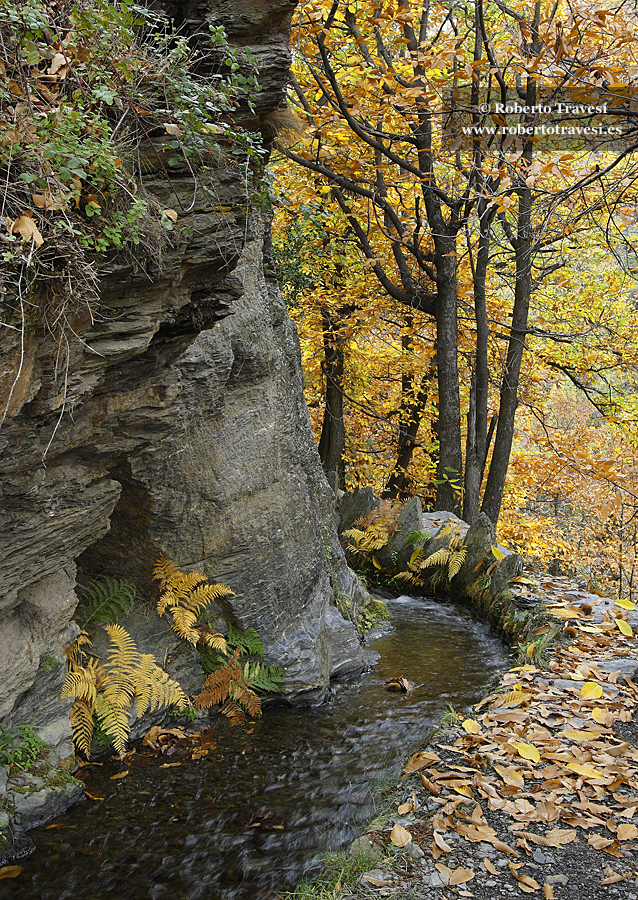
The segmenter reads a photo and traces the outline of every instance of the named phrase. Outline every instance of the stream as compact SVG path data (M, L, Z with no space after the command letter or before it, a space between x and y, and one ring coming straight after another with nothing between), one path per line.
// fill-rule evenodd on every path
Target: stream
M85 788L103 801L82 801L53 825L30 832L37 852L17 862L24 869L16 879L3 881L1 895L12 900L162 900L273 900L279 891L292 890L316 871L324 851L349 843L373 812L373 794L385 784L395 784L401 766L449 704L459 709L479 700L493 675L505 666L506 647L489 629L460 608L427 600L404 597L388 601L393 628L368 643L380 655L371 673L334 683L328 703L316 708L268 707L255 726L216 725L215 748L199 759L160 769L167 759L141 755L133 758L127 777L110 780L121 768L112 763L92 768ZM409 694L386 691L385 681L403 675L418 686Z

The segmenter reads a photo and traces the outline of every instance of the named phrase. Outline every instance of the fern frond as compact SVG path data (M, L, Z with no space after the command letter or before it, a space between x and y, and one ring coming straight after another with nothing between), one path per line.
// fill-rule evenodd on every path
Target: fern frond
M98 676L97 671L97 660L89 659L86 666L82 666L76 663L71 663L64 682L61 693L61 698L69 698L73 697L86 702L89 706L94 707L97 689Z
M130 727L128 709L118 706L112 706L104 695L99 694L97 698L96 709L96 715L103 731L111 740L116 751L121 754L124 752L129 733Z
M194 697L194 705L199 709L207 709L224 701L228 696L231 679L231 674L227 667L223 666L208 676L203 687L202 693Z
M105 629L109 637L117 652L123 656L127 656L130 654L137 654L138 652L132 637L121 625L106 625ZM114 653L115 649L109 652Z
M248 711L251 716L256 717L260 715L261 709L261 701L257 694L248 687L243 681L236 682L232 681L230 688L230 697Z
M228 631L227 642L232 647L240 647L251 656L265 657L265 649L261 640L255 631L251 628L240 630L231 624Z
M136 591L135 585L127 579L117 579L104 576L102 578L94 580L88 587L84 588L82 600L77 609L74 618L83 631L93 624L115 624L132 609L135 603Z
M246 721L246 716L242 708L238 704L231 700L227 700L220 708L219 712L229 718L232 724L244 724Z
M70 714L70 720L73 734L73 738L77 748L89 757L92 736L94 728L93 713L93 707L82 699L77 699L73 705Z
M196 612L206 607L212 602L218 603L220 599L226 596L234 596L234 592L228 587L220 583L214 583L212 584L203 584L197 587L190 595L187 599L186 604L189 609Z
M433 566L446 565L450 558L451 554L448 548L440 548L440 549L428 557L427 557L425 561L421 562L420 567L422 569L428 568Z
M183 607L176 607L171 611L173 619L172 628L183 639L194 645L200 640L200 632L194 627L196 623L196 614Z
M205 632L202 638L204 644L213 649L226 652L227 648L227 641L221 634L214 632Z
M448 566L448 575L451 580L460 570L467 555L467 547L462 547L461 549L453 551L450 558Z
M160 582L160 589L163 590L171 582L175 575L180 574L180 569L174 563L170 562L166 556L162 555L157 561L153 569L152 578Z
M196 572L192 572L184 573L180 572L169 585L169 589L173 592L180 601L187 602L193 592L198 586L206 583L206 578L202 573Z

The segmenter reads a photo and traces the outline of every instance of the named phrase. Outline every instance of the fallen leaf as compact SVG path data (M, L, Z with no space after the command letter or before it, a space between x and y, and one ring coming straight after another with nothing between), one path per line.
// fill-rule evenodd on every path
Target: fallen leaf
M390 834L391 842L396 846L403 847L412 842L412 836L410 832L402 826L398 824L395 824Z
M440 795L442 790L440 786L434 783L429 779L421 772L418 772L419 776L421 780L423 786L431 793L436 796Z
M413 805L411 801L408 801L398 806L397 811L399 815L404 815L413 811Z
M602 687L598 683L590 681L583 684L580 693L580 697L583 699L599 699L603 693Z
M499 871L487 857L483 857L483 864L486 870L490 873L494 875L499 875Z
M463 884L473 879L475 875L473 869L460 867L451 872L449 884L452 886Z
M444 853L448 853L452 852L453 848L445 841L443 837L439 831L433 831L433 838L436 844Z
M588 844L597 850L604 849L614 843L615 843L614 839L606 838L598 834L590 834L587 839Z
M97 801L101 801L105 798L103 797L97 796L93 794L86 790L84 792L85 796L92 800Z
M39 248L44 243L44 239L41 234L30 212L26 212L18 217L8 228L10 235L17 231L26 242L33 238L35 246Z
M543 897L547 900L554 900L554 889L552 885L548 883L543 884Z
M5 879L14 878L18 876L22 871L22 866L5 866L0 869L0 879Z
M461 724L463 729L469 734L478 734L481 730L481 726L479 722L473 719L467 718Z
M618 827L616 832L618 839L622 841L629 840L634 840L638 835L638 828L634 825L630 823L621 823Z
M513 746L515 747L521 757L536 762L540 762L540 754L537 748L530 744L523 742L514 742Z
M180 762L173 762L171 763L166 763L159 766L159 768L166 768L178 766L180 766L183 764Z
M177 212L173 209L164 209L163 212L169 219L175 223L177 222L178 216Z
M609 875L602 880L601 884L605 885L610 884L618 883L626 880L631 877L632 873L630 872L624 874L620 874L612 871Z
M365 875L362 877L368 882L373 885L377 887L382 887L389 886L394 882L387 880L379 879L373 876Z
M628 637L633 637L633 631L630 625L626 621L622 619L616 618L614 621L620 632L624 635Z
M573 763L568 763L567 768L588 779L600 779L605 777L604 773L590 766Z
M498 765L494 766L495 771L499 774L505 783L517 787L524 787L524 779L520 771L513 767L506 767Z
M620 607L625 610L636 610L636 606L631 600L625 599L615 600L614 603L616 606Z
M441 758L435 753L428 751L420 751L412 756L403 770L405 774L409 774L422 768L430 766L441 761Z
M121 779L125 777L129 774L129 770L128 769L124 771L116 774L112 776L110 776L110 780L114 780Z

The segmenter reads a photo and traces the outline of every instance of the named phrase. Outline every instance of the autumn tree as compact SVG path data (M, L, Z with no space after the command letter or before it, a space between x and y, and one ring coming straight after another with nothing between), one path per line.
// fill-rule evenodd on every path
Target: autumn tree
M481 506L494 522L498 520L513 438L523 354L530 335L529 314L533 293L560 267L564 235L587 226L593 214L610 220L620 200L633 190L630 134L621 147L592 160L590 148L581 146L575 154L556 147L539 155L529 130L538 125L537 100L556 105L569 89L590 103L607 97L630 132L616 83L631 76L633 19L621 9L606 14L560 3L454 4L312 0L299 10L293 99L306 126L305 138L286 152L287 158L312 172L324 206L338 212L356 240L359 252L388 298L434 320L438 408L436 429L439 447L436 507L457 511L471 522L478 514L484 470L489 467ZM500 297L494 294L496 266L512 271ZM467 414L464 461L462 446L462 408ZM411 387L416 400L426 367ZM505 117L494 104L515 109ZM458 370L467 360L463 385ZM617 92L604 92L611 79Z

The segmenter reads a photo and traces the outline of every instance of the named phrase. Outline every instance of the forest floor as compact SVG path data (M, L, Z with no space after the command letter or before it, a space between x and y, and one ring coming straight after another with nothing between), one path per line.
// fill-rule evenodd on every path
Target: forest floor
M400 783L386 798L386 810L350 848L350 857L368 860L353 884L343 888L333 877L310 896L348 900L369 900L374 897L402 900L439 900L462 897L498 900L528 894L554 900L638 900L638 649L632 632L638 627L638 612L627 601L619 604L580 589L568 578L544 578L538 583L538 592L545 595L548 611L565 621L572 643L557 650L544 668L529 663L511 669L501 679L499 686L456 726L437 732L425 748L408 760Z

